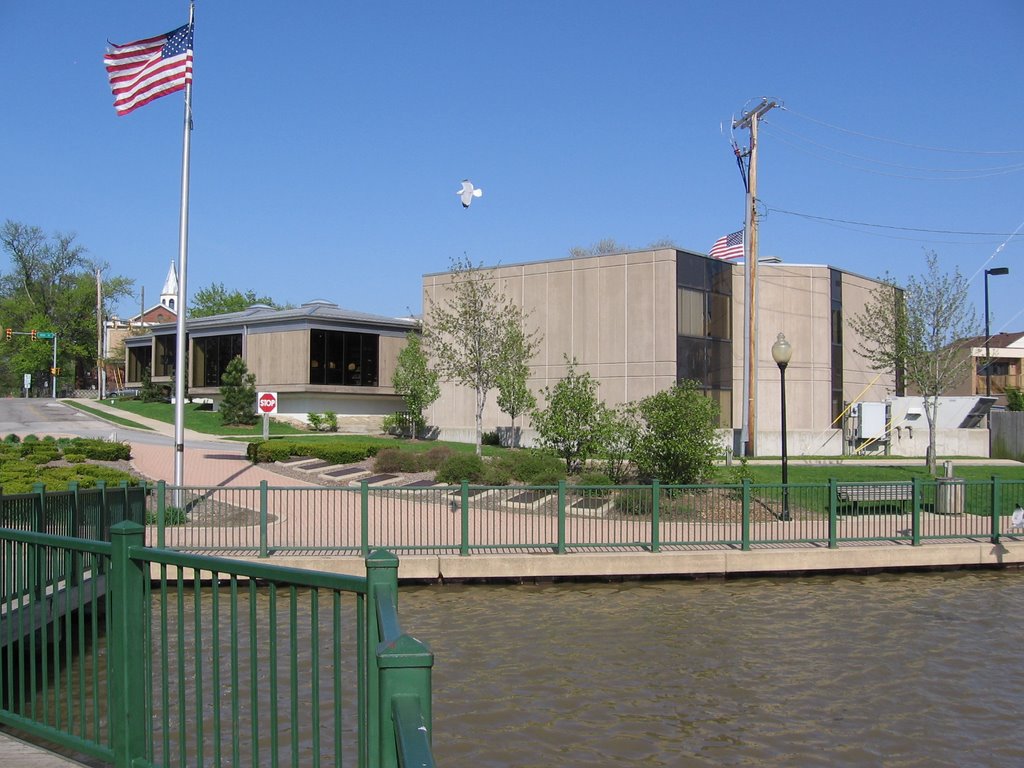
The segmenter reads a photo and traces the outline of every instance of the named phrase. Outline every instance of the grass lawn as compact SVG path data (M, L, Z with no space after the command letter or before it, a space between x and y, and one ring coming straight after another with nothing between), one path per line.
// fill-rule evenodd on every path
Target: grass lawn
M825 483L831 478L846 482L886 482L909 481L914 477L926 480L930 478L923 458L919 464L904 466L887 466L869 465L859 461L845 461L841 463L810 466L798 463L790 463L788 471L789 483ZM954 476L970 480L987 480L994 476L1004 480L1015 480L1024 481L1024 466L980 465L959 464L954 460ZM754 483L781 483L781 465L749 464L747 468L748 475ZM720 466L715 477L715 482L736 483L737 464L731 468Z
M220 436L235 436L255 438L262 438L262 420L251 426L224 426L221 422L221 415L198 404L185 403L185 429ZM172 424L174 423L174 406L168 403L151 403L127 399L115 399L111 405L128 413ZM304 430L299 429L287 423L270 420L270 435L275 436L307 434Z
M132 420L113 415L109 413L75 401L63 401L68 405L82 411L119 425L127 427L150 430L150 428Z

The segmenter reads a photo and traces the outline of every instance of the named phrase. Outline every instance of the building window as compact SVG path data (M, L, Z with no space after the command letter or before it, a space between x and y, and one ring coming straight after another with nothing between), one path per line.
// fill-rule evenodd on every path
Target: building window
M830 268L830 274L831 370L831 388L832 418L834 423L840 417L844 409L844 369L842 279L842 272Z
M192 350L193 357L192 366L192 385L198 387L219 387L227 366L234 358L242 356L242 334L230 334L226 335L194 338Z
M314 329L310 333L310 355L309 384L316 384L352 386L378 386L378 363L379 335Z
M154 345L155 346L152 373L153 377L170 377L174 375L176 354L176 336L172 335L155 336Z
M134 346L127 348L127 380L133 382L141 382L143 378L143 372L148 367L152 373L152 346L138 347Z

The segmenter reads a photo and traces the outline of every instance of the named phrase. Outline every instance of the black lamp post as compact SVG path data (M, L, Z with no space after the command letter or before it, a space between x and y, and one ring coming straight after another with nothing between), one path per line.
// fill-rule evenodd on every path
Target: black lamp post
M772 347L772 356L780 370L781 400L781 432L783 496L782 513L780 519L786 521L790 520L788 500L788 468L785 373L792 355L792 347L781 331Z
M989 318L989 298L988 279L990 275L1005 275L1009 273L1008 267L998 267L984 270L985 329L985 370L986 396L991 396L990 379L990 341Z

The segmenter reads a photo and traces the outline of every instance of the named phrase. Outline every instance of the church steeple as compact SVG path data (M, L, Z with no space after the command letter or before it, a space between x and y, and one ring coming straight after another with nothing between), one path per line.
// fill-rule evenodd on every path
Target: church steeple
M172 311L176 312L176 305L178 290L178 282L175 263L172 259L169 269L160 297L160 305Z

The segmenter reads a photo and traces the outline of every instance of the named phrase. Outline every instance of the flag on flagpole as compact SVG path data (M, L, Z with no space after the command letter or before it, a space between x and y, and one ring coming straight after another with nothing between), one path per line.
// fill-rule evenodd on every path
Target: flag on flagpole
M193 58L193 26L188 24L163 35L121 45L110 43L104 59L114 99L114 107L119 115L125 115L157 98L182 90L192 81Z
M742 258L744 255L744 231L742 230L720 237L713 245L709 253L712 258L727 260Z

